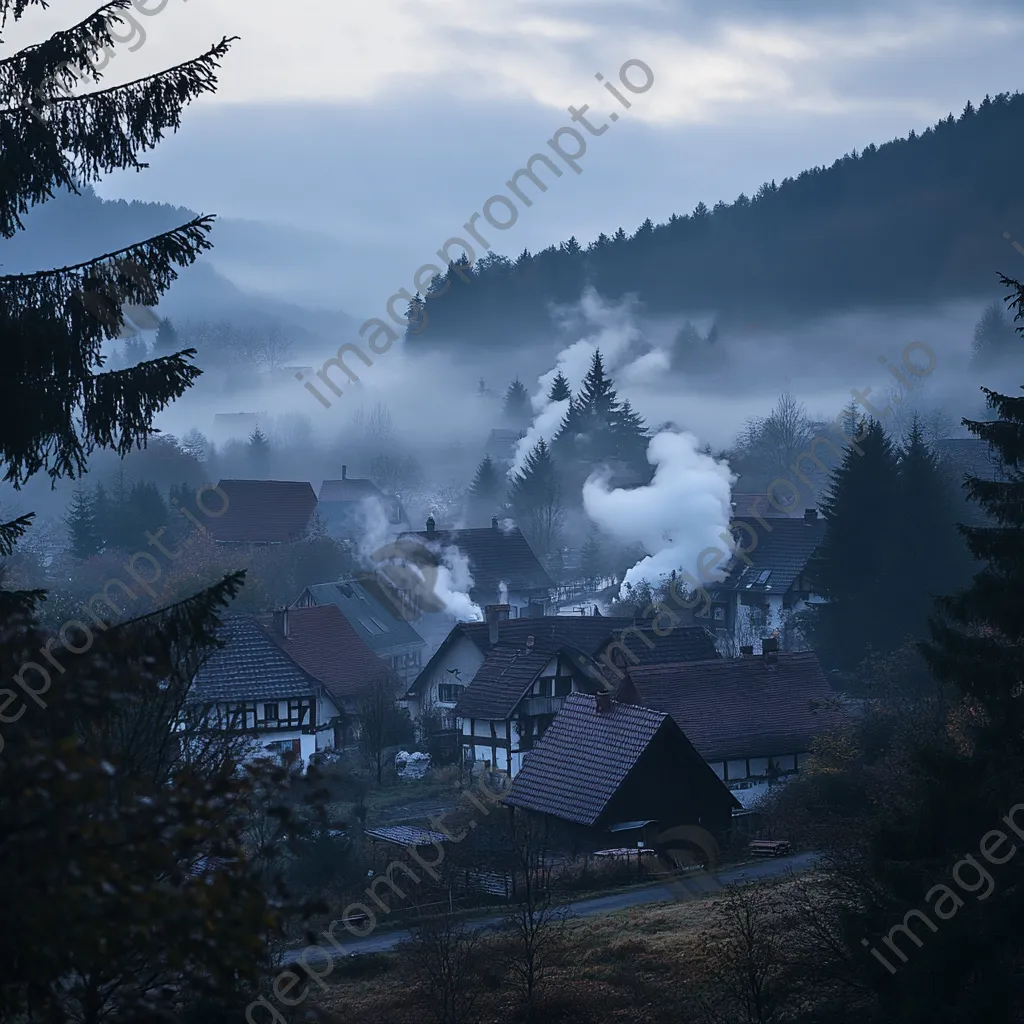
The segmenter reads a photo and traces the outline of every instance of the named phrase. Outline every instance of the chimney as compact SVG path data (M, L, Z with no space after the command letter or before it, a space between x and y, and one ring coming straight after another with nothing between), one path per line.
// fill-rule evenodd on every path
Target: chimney
M342 468L342 480L348 479L347 478L347 465L343 465Z
M435 533L436 523L432 515L429 515L426 521L426 533L428 537L433 537Z
M273 612L273 623L275 631L281 636L287 638L289 635L289 611L287 607L283 607Z
M610 693L602 691L595 694L595 705L597 713L606 713L610 711L612 699Z
M807 525L814 523L818 520L818 512L816 507L814 508L807 508L804 512L804 521Z
M743 658L753 658L753 645L745 645L740 647L740 656Z
M492 529L499 530L499 522L497 516L493 516L491 523Z
M761 646L762 650L762 657L765 665L776 662L778 658L779 642L776 634L771 637L766 637L762 638Z
M531 650L533 647L535 642L535 638L531 635L526 637L526 646L527 650Z
M485 608L485 620L488 626L488 641L490 646L494 645L498 642L500 629L499 623L508 620L510 608L506 603L499 605L487 605Z

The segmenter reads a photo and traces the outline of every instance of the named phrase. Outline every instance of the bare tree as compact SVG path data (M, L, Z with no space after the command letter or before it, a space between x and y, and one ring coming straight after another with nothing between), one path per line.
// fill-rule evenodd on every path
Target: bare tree
M369 478L386 494L402 494L419 486L423 480L423 473L419 464L412 455L402 456L396 453L380 452L370 461Z
M568 907L557 896L553 888L553 859L551 855L549 827L545 819L517 813L510 818L508 827L514 873L513 895L505 913L504 932L509 941L507 966L529 1016L535 1015L537 991L556 969L564 964L566 956Z
M262 367L268 370L275 370L282 366L290 354L293 346L292 342L279 325L273 324L257 334L257 342L255 348L256 362Z
M382 672L371 681L360 698L358 709L361 745L368 761L374 769L378 783L382 782L385 753L389 747L414 742L415 730L407 710L399 705L398 698L402 688L394 672Z
M478 991L474 976L480 961L480 932L459 918L448 908L429 921L418 927L402 950L425 996L424 1003L438 1024L460 1024L471 1017Z
M781 919L783 908L774 893L762 885L752 884L728 887L712 906L713 921L724 934L717 948L709 952L717 986L705 1005L706 1017L716 1024L776 1024L784 1019L794 991L785 954L787 939Z

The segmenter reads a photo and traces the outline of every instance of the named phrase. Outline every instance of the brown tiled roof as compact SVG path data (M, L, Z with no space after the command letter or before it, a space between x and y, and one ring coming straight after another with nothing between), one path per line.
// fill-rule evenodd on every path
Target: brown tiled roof
M455 712L459 717L501 720L511 716L517 704L553 657L562 652L569 653L569 649L561 640L535 639L532 647L510 641L501 641L489 650L483 664L476 673L456 707ZM573 660L583 672L586 656L575 650ZM591 667L595 688L598 684L599 674L595 667Z
M221 516L205 516L204 523L216 541L239 543L285 543L299 538L307 528L318 503L311 484L301 481L221 480L217 486L227 497L227 509Z
M587 826L598 825L609 803L658 735L668 731L678 742L681 757L691 759L696 770L710 772L694 755L689 743L669 716L642 707L610 701L607 710L597 712L595 696L574 693L566 698L561 709L535 749L527 755L505 802L510 805Z
M809 523L802 518L773 518L767 526L756 519L737 516L733 523L743 524L750 529L740 526L733 531L745 556L737 556L733 561L728 578L722 583L715 583L711 589L783 594L789 589L804 570L812 555L824 538L827 522L821 517Z
M454 545L467 557L474 584L470 594L477 602L492 603L497 600L500 584L503 580L510 590L522 592L551 589L555 585L518 527L505 530L499 526L474 529L452 530L436 530L432 535L425 531L411 534L422 542L438 544L441 548Z
M268 637L305 672L321 683L336 702L350 700L360 695L370 684L391 674L391 668L375 655L334 604L288 609L288 637L283 637L273 626L273 616L261 616L260 622Z
M808 751L814 736L839 724L843 719L835 692L830 688L815 654L779 652L777 661L767 665L761 657L645 666L629 669L629 680L641 705L670 715L706 760L720 760L728 758L764 757Z
M605 667L600 657L620 635L626 648L637 660L637 664L702 660L716 657L715 638L703 626L681 626L660 637L648 626L634 627L633 619L592 616L548 616L544 617L506 620L500 623L498 645L489 646L487 623L462 623L456 629L475 643L485 656L485 661L471 680L456 709L459 716L500 720L509 717L526 690L556 653L566 651L585 674L605 675ZM444 649L443 645L420 675L426 679L434 670L434 663ZM534 638L533 649L527 650L526 643L529 636ZM627 665L635 663L626 655Z

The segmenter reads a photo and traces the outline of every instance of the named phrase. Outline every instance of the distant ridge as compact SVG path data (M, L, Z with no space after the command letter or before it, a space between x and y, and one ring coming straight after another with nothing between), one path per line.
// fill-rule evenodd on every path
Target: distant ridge
M583 247L576 238L512 260L490 253L468 272L468 284L452 271L432 285L426 300L427 323L416 343L477 339L482 331L505 342L520 338L524 329L549 327L549 304L576 303L585 285L592 284L606 298L636 293L650 314L717 312L721 323L770 320L787 316L985 296L990 299L999 288L997 271L1024 276L1024 262L1003 235L1024 239L1024 195L1018 183L1024 154L1024 95L1004 93L942 120L928 130L844 156L828 167L812 168L791 179L763 184L756 194L708 209L702 202L691 213L655 226L649 218L629 236L621 227ZM447 290L442 300L430 298L440 288Z

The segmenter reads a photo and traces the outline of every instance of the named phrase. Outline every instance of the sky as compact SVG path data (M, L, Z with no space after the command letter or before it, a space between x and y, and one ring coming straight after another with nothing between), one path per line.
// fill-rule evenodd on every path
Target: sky
M221 70L219 93L188 108L181 131L161 144L142 173L115 174L98 186L102 196L167 202L271 227L228 233L212 259L233 278L300 299L316 297L359 316L368 315L506 182L561 127L573 125L567 107L588 104L595 126L614 110L622 115L602 135L590 138L578 174L564 174L493 246L510 256L576 235L583 242L622 226L630 233L648 216L656 221L737 195L865 146L921 129L987 94L1018 89L1024 10L1018 0L841 0L486 0L376 0L372 3L307 0L294 7L257 0L136 0L138 8L104 74L104 85L132 79L193 56L224 35L239 35ZM95 4L66 0L44 12L34 11L3 33L5 50L72 23L91 11ZM626 61L643 61L654 76L648 91L630 95L618 80ZM632 102L627 111L594 77L600 73ZM281 226L299 232L281 241ZM280 255L268 265L266 247Z

